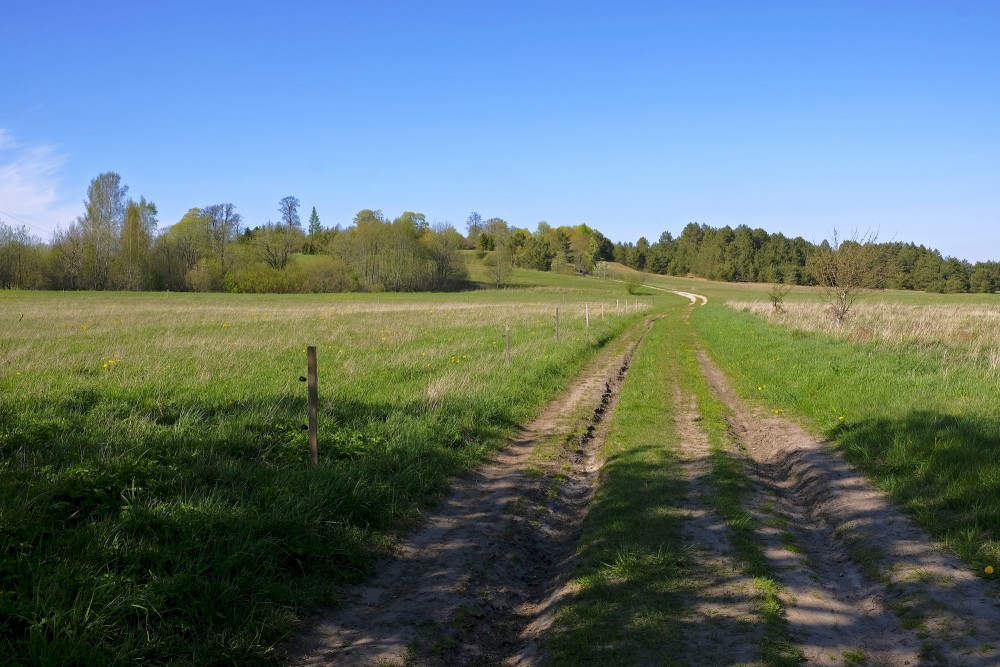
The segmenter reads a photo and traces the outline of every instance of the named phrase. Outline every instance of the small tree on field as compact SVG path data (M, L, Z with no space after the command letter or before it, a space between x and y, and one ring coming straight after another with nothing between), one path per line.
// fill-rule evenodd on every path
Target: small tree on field
M855 303L878 284L880 275L884 272L883 262L876 251L876 234L870 233L859 236L856 230L849 239L840 239L838 232L834 229L831 243L824 243L810 260L812 273L839 327L848 316Z
M643 273L635 270L628 270L624 272L623 280L626 291L629 295L634 295L638 294L643 284Z
M775 282L767 293L775 312L780 313L785 312L783 304L785 298L792 288L789 284L779 282Z

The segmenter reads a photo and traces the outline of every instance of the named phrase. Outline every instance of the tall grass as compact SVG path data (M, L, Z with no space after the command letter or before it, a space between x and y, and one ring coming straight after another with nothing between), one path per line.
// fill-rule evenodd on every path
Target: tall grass
M280 659L279 645L302 611L335 601L337 586L361 578L397 532L445 491L449 477L477 464L562 387L596 350L629 326L637 315L615 316L610 293L539 288L504 293L364 297L14 293L0 294L0 653L15 663L54 665L169 664L273 664ZM310 343L319 347L321 465L309 467L305 432L304 347ZM583 302L605 303L607 316L584 327ZM510 324L514 364L504 367L502 327ZM553 339L553 305L561 306L561 342Z
M993 305L979 304L924 305L894 303L879 300L858 304L841 326L830 316L826 304L800 301L786 304L783 312L779 312L769 305L759 302L734 301L727 303L731 308L753 313L781 326L800 331L821 332L853 342L876 341L891 351L912 347L932 347L952 351L951 358L962 357L962 364L969 362L992 374L1000 370L1000 300Z

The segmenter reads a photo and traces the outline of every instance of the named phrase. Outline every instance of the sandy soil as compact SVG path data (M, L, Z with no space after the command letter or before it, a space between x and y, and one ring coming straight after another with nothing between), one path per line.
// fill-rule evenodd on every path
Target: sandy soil
M734 412L732 427L759 487L753 510L765 527L761 536L785 592L790 628L811 665L845 665L845 651L862 651L870 664L1000 666L1000 608L989 587L958 561L945 553L825 442L809 434L791 419L748 408L737 398L724 376L703 354L699 361L715 392Z
M683 393L678 387L675 396L676 422L680 444L678 454L682 480L687 484L682 508L688 515L682 533L689 561L694 567L688 574L699 597L691 601L684 627L684 637L688 655L701 666L749 664L759 659L756 649L760 642L761 626L757 623L756 596L753 580L732 557L727 522L710 508L710 495L715 492L711 480L711 464L708 438L698 425L700 419L694 395Z
M538 652L536 640L551 622L551 611L560 594L560 578L571 570L579 528L598 475L594 454L601 446L606 422L602 417L612 407L635 345L622 352L605 352L576 379L570 391L550 405L493 463L455 484L452 493L419 530L400 544L395 557L380 564L373 579L345 592L343 605L320 618L288 646L292 666L418 664L467 665L535 663ZM562 455L542 466L528 465L535 444L547 439L563 440ZM542 468L559 471L559 483Z

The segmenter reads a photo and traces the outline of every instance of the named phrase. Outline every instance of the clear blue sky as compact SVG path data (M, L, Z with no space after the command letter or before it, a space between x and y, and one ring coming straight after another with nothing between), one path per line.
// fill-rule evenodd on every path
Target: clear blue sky
M746 224L819 242L832 230L879 229L880 240L914 241L972 261L1000 258L1000 2L820 2L368 2L266 3L244 2L38 2L4 2L0 16L0 217L10 223L28 222L41 237L80 214L89 181L101 171L118 171L134 196L144 195L159 206L161 227L173 224L191 207L232 201L251 226L275 218L280 197L299 196L306 216L315 205L324 225L347 224L359 209L378 208L391 217L410 209L463 229L470 210L533 229L537 223L594 225L615 241L655 238L695 220L715 226Z

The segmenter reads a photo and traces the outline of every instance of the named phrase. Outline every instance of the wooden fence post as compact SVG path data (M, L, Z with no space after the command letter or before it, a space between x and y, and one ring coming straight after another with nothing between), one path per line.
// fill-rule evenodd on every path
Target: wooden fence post
M590 327L589 307L589 304L585 304L585 311L586 327L588 331Z
M317 415L318 405L317 355L315 346L307 346L308 405L308 419L310 458L313 465L318 465L318 419Z

